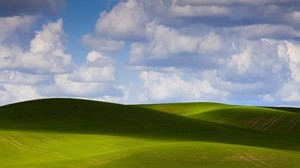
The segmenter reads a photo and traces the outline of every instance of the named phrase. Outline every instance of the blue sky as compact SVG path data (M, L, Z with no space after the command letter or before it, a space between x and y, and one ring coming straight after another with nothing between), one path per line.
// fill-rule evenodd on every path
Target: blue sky
M211 101L238 104L263 105L285 105L300 106L300 1L292 0L160 0L151 1L131 0L90 0L86 1L56 0L45 0L41 1L31 0L1 0L0 5L0 105L38 98L59 97L71 97L130 104L137 103L187 102L192 101Z

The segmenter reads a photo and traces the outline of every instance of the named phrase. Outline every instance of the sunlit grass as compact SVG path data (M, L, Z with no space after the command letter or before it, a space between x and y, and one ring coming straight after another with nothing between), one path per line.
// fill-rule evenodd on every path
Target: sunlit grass
M282 109L273 109L258 107L239 106L211 103L187 103L156 105L123 105L92 101L69 99L48 99L21 103L0 107L0 167L200 167L300 167L300 161L299 122L300 114Z

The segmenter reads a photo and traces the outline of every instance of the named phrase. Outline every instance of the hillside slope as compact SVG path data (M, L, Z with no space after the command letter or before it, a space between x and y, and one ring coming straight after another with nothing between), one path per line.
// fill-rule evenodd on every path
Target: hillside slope
M176 114L186 117L191 118L198 119L204 121L209 121L215 123L219 123L262 132L280 135L287 135L290 137L300 138L300 109L296 108L280 107L265 107L243 106L230 105L214 103L180 103L176 104L168 104L142 105L139 107L158 110L164 112Z
M282 167L288 163L288 167L296 167L300 165L300 158L299 125L297 121L298 113L277 109L239 106L211 103L190 103L155 105L125 105L102 102L73 99L43 99L18 103L0 107L0 155L6 157L0 157L0 167L42 167L46 166L59 167L65 167L71 165L75 167L166 167L173 165L172 167L196 167L200 164L204 167L251 167ZM251 126L251 122L256 117L264 117L256 122L258 125L261 120L261 127ZM278 120L275 116L281 116Z

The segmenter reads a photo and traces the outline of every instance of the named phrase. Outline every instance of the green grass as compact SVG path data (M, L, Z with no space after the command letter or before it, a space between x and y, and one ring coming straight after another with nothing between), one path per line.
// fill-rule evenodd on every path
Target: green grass
M227 105L214 103L188 103L144 105L124 105L93 101L70 99L45 99L14 104L0 107L0 167L300 167L300 161L300 131L298 120L300 116L296 108L271 108Z
M207 102L204 102L200 103L181 103L163 104L156 104L136 105L139 107L156 110L169 113L176 114L183 116L186 116L203 112L219 109L223 109L231 106L229 105L217 103Z
M298 108L278 107L264 107L242 106L227 105L223 104L209 103L181 103L179 104L174 104L152 105L142 105L143 108L153 109L165 112L171 112L185 117L197 119L207 121L244 128L262 132L267 132L275 134L289 134L289 136L296 136L300 135L300 113Z

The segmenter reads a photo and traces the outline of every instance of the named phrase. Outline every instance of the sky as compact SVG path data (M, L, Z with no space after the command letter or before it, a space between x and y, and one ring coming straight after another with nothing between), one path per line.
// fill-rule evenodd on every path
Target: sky
M152 1L136 0L90 0L86 1L62 0L0 0L0 105L33 99L57 97L71 97L127 104L179 102L196 102L209 101L235 104L285 106L300 106L300 1L296 0L156 0Z

